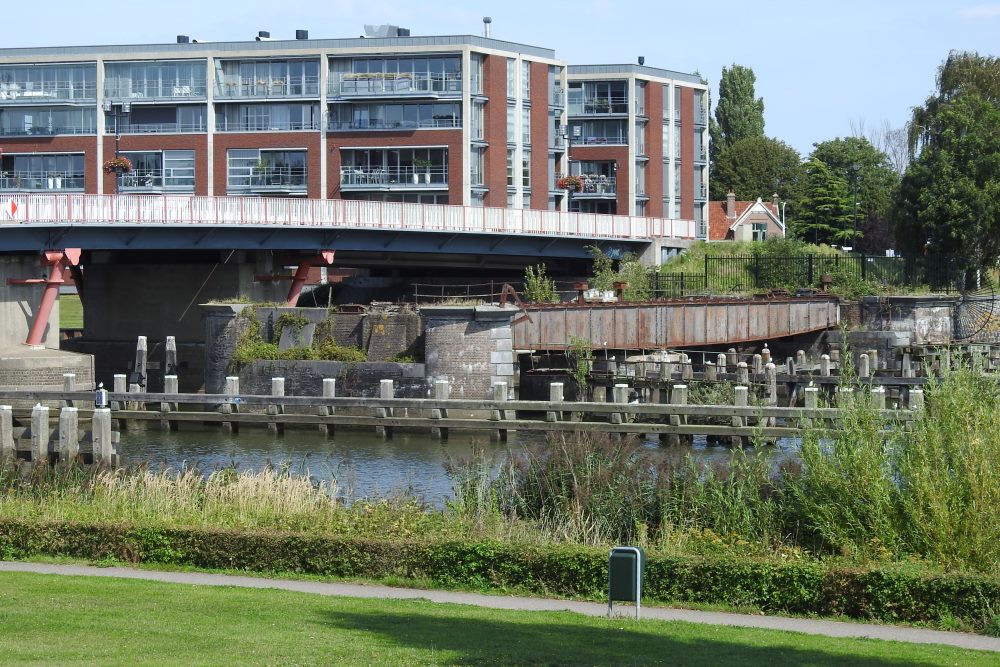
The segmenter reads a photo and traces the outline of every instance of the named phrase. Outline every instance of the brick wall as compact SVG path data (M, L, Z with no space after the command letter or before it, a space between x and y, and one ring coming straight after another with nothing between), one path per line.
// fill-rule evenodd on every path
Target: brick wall
M514 358L512 348L511 314L503 311L466 308L435 308L422 310L425 323L425 366L429 385L438 380L448 380L451 384L451 397L456 398L481 399L492 396L492 385L497 382L507 382L509 387L514 383Z
M484 158L485 184L488 189L484 205L492 207L507 207L507 179L506 174L507 156L507 108L506 79L507 61L506 57L495 55L486 56L484 67L484 92L489 101L485 104L485 138L488 143Z

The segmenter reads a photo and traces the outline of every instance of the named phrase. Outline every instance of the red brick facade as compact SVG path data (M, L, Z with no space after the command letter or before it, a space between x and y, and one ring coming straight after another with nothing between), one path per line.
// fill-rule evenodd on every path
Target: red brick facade
M484 70L484 93L488 99L485 108L485 138L488 144L484 157L485 185L488 189L485 199L485 206L507 207L507 97L506 82L507 58L495 55L485 57Z
M652 217L669 217L669 212L665 211L663 200L666 195L664 191L663 136L664 127L662 122L665 85L649 81L645 87L645 102L646 116L649 120L645 129L646 134L645 138L646 154L649 158L646 169L646 193L649 198L646 214Z
M694 218L694 99L693 88L681 87L680 126L675 129L680 132L681 160L680 166L681 172L681 189L680 193L681 205L681 218L690 220Z
M531 153L530 171L531 181L531 208L543 210L548 208L548 148L550 127L548 97L548 66L544 63L532 62L530 66L530 95L531 109L530 113Z

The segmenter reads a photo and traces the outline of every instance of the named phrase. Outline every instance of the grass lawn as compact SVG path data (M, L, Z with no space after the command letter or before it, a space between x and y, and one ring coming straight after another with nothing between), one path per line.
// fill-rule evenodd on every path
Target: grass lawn
M61 294L59 298L60 328L65 329L79 329L83 328L83 307L79 295L75 294Z
M652 621L606 620L569 613L515 612L413 601L388 601L336 598L280 591L190 586L125 580L5 573L0 575L0 664L195 665L668 665L793 665L885 667L900 665L996 665L998 655L944 647L818 637L783 632Z

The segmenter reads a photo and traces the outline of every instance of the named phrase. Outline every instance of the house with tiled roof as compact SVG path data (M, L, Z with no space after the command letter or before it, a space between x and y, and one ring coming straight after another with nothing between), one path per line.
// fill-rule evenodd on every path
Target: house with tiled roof
M785 236L785 228L780 213L780 205L778 195L774 194L770 203L765 204L760 197L755 201L736 201L735 195L731 190L725 201L709 201L709 218L708 241L736 240L740 241L763 240L768 238Z

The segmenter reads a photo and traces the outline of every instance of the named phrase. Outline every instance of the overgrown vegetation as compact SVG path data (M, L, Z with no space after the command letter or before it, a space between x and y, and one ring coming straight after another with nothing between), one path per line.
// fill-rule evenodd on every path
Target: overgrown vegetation
M328 314L327 319L317 325L313 345L309 346L300 345L281 350L278 343L285 328L293 327L297 332L310 321L303 316L290 313L283 314L277 318L274 327L274 342L264 341L263 326L258 317L256 307L250 306L243 309L237 317L237 324L241 328L229 367L234 368L259 360L318 360L352 362L362 362L367 360L366 352L356 347L339 345L332 336L332 314Z
M546 274L546 268L544 262L537 265L530 265L525 268L524 296L526 301L536 303L545 303L558 302L560 299L555 281Z
M649 269L643 265L633 253L625 253L619 261L615 269L615 261L599 248L591 245L588 250L593 258L593 275L589 278L588 283L591 288L606 291L613 290L615 283L625 283L622 293L623 300L632 302L649 300L653 298L653 284Z

